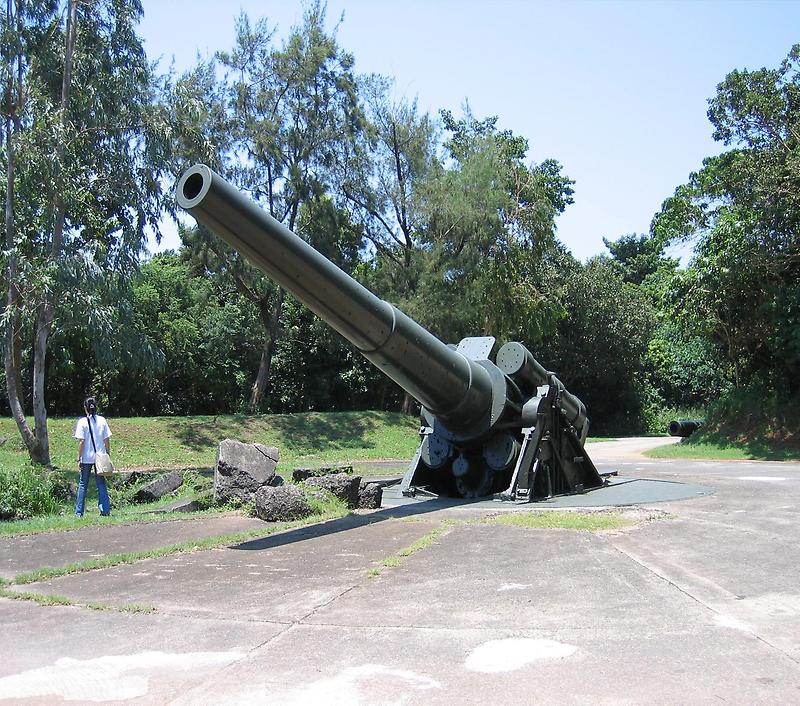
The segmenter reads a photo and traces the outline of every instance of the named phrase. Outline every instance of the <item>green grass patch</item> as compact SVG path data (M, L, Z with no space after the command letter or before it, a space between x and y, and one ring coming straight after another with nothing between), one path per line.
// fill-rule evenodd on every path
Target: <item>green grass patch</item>
M646 457L666 459L728 460L800 461L800 449L776 444L770 444L767 440L746 442L739 442L722 439L704 439L699 435L696 440L693 436L678 443L657 447L644 453Z
M618 529L632 525L633 521L616 513L597 512L593 513L581 512L551 511L541 512L511 512L493 517L486 521L492 524L508 525L526 528L541 529L561 529L594 531Z
M157 611L154 607L137 604L128 604L117 606L96 602L92 602L85 604L78 603L67 597L53 594L42 594L24 591L14 591L0 588L0 597L34 602L42 606L76 606L98 611L108 611L149 614Z
M156 612L156 607L138 604L125 604L114 608L119 612L142 614L152 614Z
M390 568L399 566L404 559L433 545L455 522L451 520L444 520L440 526L435 528L409 546L399 550L396 554L388 556L380 561L382 567ZM381 570L377 568L372 568L368 571L368 575L372 577L379 575Z
M92 602L82 606L90 610L103 611L111 611L128 613L151 614L156 612L156 610L153 606L149 606L138 604L126 604L119 606L114 606L109 604L96 602Z
M655 458L676 458L714 460L748 460L793 461L800 460L800 409L795 395L785 389L780 392L772 392L769 382L754 380L749 386L730 390L714 402L705 413L697 416L706 418L703 426L690 437L677 444L649 451L646 455Z
M6 589L0 589L0 596L11 599L31 601L43 606L63 605L75 605L74 601L66 597L58 595L39 594L31 592L14 591Z
M236 415L180 417L108 418L112 433L112 454L117 468L198 468L215 466L218 443L226 438L277 446L281 453L281 465L342 463L350 461L410 458L418 443L419 420L415 417L391 412L365 411L361 412L309 413L246 416ZM54 465L72 470L75 466L76 441L72 437L77 419L51 418L47 422ZM0 419L0 436L8 439L0 448L0 468L17 468L28 459L13 419Z
M172 512L154 515L155 510L168 504L168 502L128 507L112 510L113 514L109 517L101 517L95 514L87 514L81 518L75 517L70 508L69 514L51 515L0 523L0 536L14 536L79 529L86 526L109 525L143 524L195 518L230 511L226 508L219 508L191 513ZM171 497L169 503L175 500Z
M278 447L281 455L280 467L309 466L389 459L410 459L418 444L419 418L383 410L357 412L305 413L274 415L237 415L174 417L110 418L112 453L117 469L213 468L219 442L226 438ZM76 469L75 458L77 445L73 435L76 419L48 418L48 425L52 460L55 466L72 471ZM0 436L7 439L0 447L0 469L20 467L29 460L12 418L0 419ZM593 442L601 439L589 438Z

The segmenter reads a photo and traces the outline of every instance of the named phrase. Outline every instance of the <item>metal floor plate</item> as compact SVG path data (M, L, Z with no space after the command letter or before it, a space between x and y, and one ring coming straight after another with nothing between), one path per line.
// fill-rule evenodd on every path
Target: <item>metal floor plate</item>
M383 494L383 507L390 507L426 503L430 503L438 507L449 507L468 506L474 508L490 507L549 508L614 507L638 505L683 500L713 494L713 489L707 486L680 482L639 478L629 479L610 478L608 485L580 494L559 496L531 503L515 503L491 499L471 500L425 496L410 498L401 495L399 484L385 487Z

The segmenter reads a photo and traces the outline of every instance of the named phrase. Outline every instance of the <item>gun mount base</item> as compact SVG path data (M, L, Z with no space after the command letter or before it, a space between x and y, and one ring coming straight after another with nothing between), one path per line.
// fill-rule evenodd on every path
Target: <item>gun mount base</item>
M504 430L484 439L443 444L433 427L424 425L420 429L421 442L401 482L401 493L407 497L414 497L424 490L426 494L473 499L489 496L514 502L532 502L558 496L585 492L606 485L607 481L596 469L575 430L561 412L557 400L560 389L554 386L543 386L536 401L536 425L515 430Z

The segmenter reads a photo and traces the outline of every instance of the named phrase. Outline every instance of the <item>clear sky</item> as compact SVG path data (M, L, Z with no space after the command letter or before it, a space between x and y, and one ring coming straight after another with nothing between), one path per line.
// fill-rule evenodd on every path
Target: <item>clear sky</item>
M327 0L329 27L341 20L337 34L341 46L354 55L359 73L378 73L395 78L397 94L419 99L420 107L434 113L445 107L459 114L465 99L478 119L497 114L500 129L509 129L529 139L531 160L558 159L575 183L575 202L557 222L558 236L581 260L605 250L601 238L648 231L650 220L665 198L701 164L703 158L720 150L706 116L707 102L724 76L735 68L775 67L800 40L800 2L777 1L729 2L693 1L673 2L540 2L513 0ZM190 68L198 54L205 56L233 45L235 17L243 10L253 19L265 16L281 37L303 17L299 0L191 0L143 0L145 16L140 28L150 59L161 57L164 69L174 60L178 72ZM161 247L177 247L177 238L169 232Z

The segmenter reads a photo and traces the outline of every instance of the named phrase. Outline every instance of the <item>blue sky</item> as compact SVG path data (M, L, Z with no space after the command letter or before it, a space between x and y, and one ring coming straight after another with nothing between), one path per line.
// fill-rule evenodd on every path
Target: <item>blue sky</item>
M421 108L434 113L445 107L459 114L466 100L477 118L498 115L500 129L510 129L530 140L530 160L556 158L575 182L575 202L557 222L558 236L581 260L605 250L601 238L646 231L661 202L701 164L703 158L720 150L706 116L707 102L724 76L735 68L775 67L800 38L800 2L601 2L537 2L518 0L403 0L327 0L329 27L342 20L336 32L341 46L355 56L357 71L394 77L398 95L418 99ZM242 9L252 18L266 17L281 37L302 18L302 3L293 0L224 2L208 0L143 0L145 16L140 29L150 59L161 57L164 69L174 60L177 71L188 69L200 55L232 47L235 18ZM177 247L177 237L168 231L161 247Z

